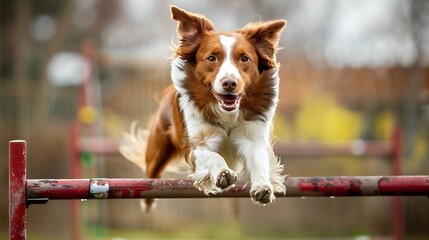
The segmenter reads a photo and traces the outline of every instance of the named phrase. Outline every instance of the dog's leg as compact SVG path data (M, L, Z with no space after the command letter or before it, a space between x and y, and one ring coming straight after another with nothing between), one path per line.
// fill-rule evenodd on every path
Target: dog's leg
M245 159L246 170L250 173L251 187L250 194L254 202L262 204L267 204L273 202L275 199L274 193L274 189L270 181L269 170L269 164L267 151L267 147L262 144L255 144L251 153L253 155L246 156Z
M222 156L218 152L221 145L227 137L224 131L208 124L200 125L198 133L195 131L190 131L190 136L191 144L194 146L191 150L189 157L190 162L195 166L195 170L193 176L195 180L194 185L206 194L213 193L217 193L228 189L234 185L237 179L237 176L234 171L230 169Z
M271 179L270 160L271 155L269 151L271 148L269 141L269 127L266 123L258 122L247 122L237 129L231 134L231 138L237 149L239 154L243 157L245 162L244 165L245 173L248 177L251 183L251 187L250 194L252 199L255 203L266 204L273 202L275 200L274 189L270 179Z
M269 175L270 181L273 187L274 193L281 194L285 195L287 190L284 183L286 176L281 174L283 173L284 167L281 163L280 158L275 155L271 145L270 144L268 151L269 162L270 168Z
M178 127L175 123L173 111L175 99L175 91L172 86L165 88L161 95L160 105L157 111L154 115L149 125L149 133L148 142L146 150L146 158L147 176L150 178L157 178L161 177L161 173L169 162L176 156L179 155L179 143L173 139L178 139L176 131Z
M237 179L236 175L227 165L225 161L218 153L211 151L207 149L198 147L192 151L194 158L195 168L194 177L195 181L194 185L200 190L205 192L206 194L211 193L216 193L228 189L233 186Z
M176 150L171 141L169 135L157 128L158 123L154 123L156 126L150 126L154 129L150 129L150 131L147 148L146 154L146 158L147 178L161 178L161 173L172 158Z

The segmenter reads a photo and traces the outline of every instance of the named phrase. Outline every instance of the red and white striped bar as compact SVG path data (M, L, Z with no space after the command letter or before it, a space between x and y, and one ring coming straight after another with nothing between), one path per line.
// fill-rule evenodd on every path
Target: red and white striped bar
M201 198L208 197L195 188L191 179L138 179L134 178L116 179L101 178L97 179L33 179L27 180L27 199L106 199L129 198ZM429 176L344 176L340 177L291 177L284 181L287 188L286 197L346 196L429 196ZM249 197L249 187L241 183L237 183L235 187L228 191L221 194L210 195L210 197L234 198L239 197ZM284 195L277 195L281 197Z

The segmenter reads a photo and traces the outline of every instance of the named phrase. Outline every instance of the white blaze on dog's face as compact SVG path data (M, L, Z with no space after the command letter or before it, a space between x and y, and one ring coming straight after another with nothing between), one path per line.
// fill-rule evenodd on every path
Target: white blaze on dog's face
M243 28L232 32L222 32L214 30L214 27L210 20L201 15L190 13L176 7L172 7L172 18L178 21L178 32L180 36L180 44L176 51L176 53L179 57L195 66L194 74L198 81L201 81L204 86L210 88L212 94L217 101L220 108L226 111L232 111L237 110L240 106L240 102L246 91L258 77L263 70L276 68L275 54L277 50L277 46L280 33L286 23L284 20L279 20L262 23L252 23L247 25Z
M233 48L236 42L235 37L230 36L220 35L219 40L223 49L225 56L216 76L213 87L214 91L218 94L222 94L224 95L233 92L238 84L238 80L240 79L240 74L236 66L233 62L232 56L233 52Z
M226 111L232 111L238 109L240 105L240 100L244 93L246 86L250 85L252 79L256 79L258 75L258 59L255 48L246 38L237 33L226 33L212 32L202 41L196 55L196 71L197 77L201 78L205 84L211 88L213 94L217 100L220 108Z

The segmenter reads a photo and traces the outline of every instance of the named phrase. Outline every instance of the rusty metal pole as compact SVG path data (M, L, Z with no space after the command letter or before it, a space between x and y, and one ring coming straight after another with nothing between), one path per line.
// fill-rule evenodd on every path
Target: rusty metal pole
M15 140L9 142L9 240L22 240L26 239L26 181L26 142L22 140Z
M27 194L29 199L94 199L146 198L196 198L219 197L223 198L232 197L241 197L250 198L249 192L250 187L239 181L231 190L219 194L207 196L194 187L192 179L148 179L130 178L126 179L110 178L95 178L93 179L31 179L27 180ZM285 185L287 188L287 192L286 196L278 195L278 197L323 197L336 196L340 197L377 196L429 196L429 175L421 176L351 176L329 177L291 177L285 180Z

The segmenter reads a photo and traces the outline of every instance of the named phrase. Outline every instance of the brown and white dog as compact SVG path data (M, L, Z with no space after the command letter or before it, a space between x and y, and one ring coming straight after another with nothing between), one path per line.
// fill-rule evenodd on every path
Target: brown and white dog
M212 22L203 16L185 11L172 5L171 10L172 19L178 21L177 29L180 40L171 63L171 71L172 85L165 88L161 95L160 105L150 124L148 136L138 136L134 133L127 136L136 143L134 147L129 145L122 146L121 151L127 159L140 165L145 164L146 175L150 178L159 178L169 162L178 157L184 157L192 168L195 187L207 194L215 194L233 187L238 178L251 184L250 196L253 201L264 205L275 201L275 193L287 193L284 184L283 167L273 152L271 140L272 134L272 122L278 101L279 89L278 65L275 55L277 51L280 34L286 23L284 20L250 23L241 29L230 32L215 30ZM126 154L132 152L140 152L145 149L145 156Z

